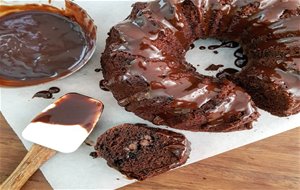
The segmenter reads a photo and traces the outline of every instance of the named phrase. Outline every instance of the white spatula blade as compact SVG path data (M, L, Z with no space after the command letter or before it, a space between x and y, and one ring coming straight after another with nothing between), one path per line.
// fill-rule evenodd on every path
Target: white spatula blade
M102 112L103 108L103 104L99 101L86 96L74 93L70 93L65 95L49 106L38 115L23 131L22 136L27 140L40 145L65 153L70 153L75 151L83 142L91 132L95 126Z

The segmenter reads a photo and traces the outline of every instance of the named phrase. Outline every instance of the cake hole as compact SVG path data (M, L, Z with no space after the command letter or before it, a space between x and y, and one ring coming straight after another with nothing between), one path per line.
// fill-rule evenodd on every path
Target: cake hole
M239 71L242 69L235 65L237 58L234 54L238 54L239 58L241 56L241 52L240 47L236 47L236 44L232 47L223 46L225 47L219 47L222 43L222 42L216 39L210 39L202 40L204 39L201 39L197 40L193 43L195 47L187 52L186 57L187 62L193 65L199 73L209 76L211 76L216 77L218 73L222 72L223 70L228 71L229 67L231 72L233 68L235 71ZM211 66L212 64L217 65L221 65L224 67L220 67L216 70L215 71L211 70L204 70ZM214 53L217 49L218 53L218 54ZM238 65L243 65L244 67L244 64L240 64ZM214 47L216 48L211 48ZM234 53L237 52L239 53Z

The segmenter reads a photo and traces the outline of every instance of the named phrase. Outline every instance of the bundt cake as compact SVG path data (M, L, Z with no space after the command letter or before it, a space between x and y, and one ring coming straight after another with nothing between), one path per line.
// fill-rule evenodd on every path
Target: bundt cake
M285 116L298 113L300 109L300 0L165 0L157 1L134 3L132 11L128 18L111 29L101 61L104 79L102 84L113 93L119 104L140 117L159 125L165 125L176 128L194 131L209 131L220 132L247 129L251 128L251 124L260 116L252 100L257 106L279 116ZM185 61L185 55L191 45L196 39L209 37L239 42L248 57L248 64L234 78L235 82L222 78L217 78L205 76L196 72L195 68Z
M96 153L91 153L96 157L102 157L107 160L108 165L115 168L128 177L140 180L162 173L179 166L183 164L187 161L190 151L190 144L184 135L164 129L152 128L144 124L122 124L108 130L98 138L97 143L95 146Z

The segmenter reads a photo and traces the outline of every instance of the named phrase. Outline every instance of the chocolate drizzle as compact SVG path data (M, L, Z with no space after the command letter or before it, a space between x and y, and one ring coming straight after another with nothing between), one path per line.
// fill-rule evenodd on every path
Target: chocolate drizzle
M218 65L212 64L210 65L204 70L209 71L216 71L220 68L225 66L220 64Z
M219 45L212 45L208 46L209 51L210 50L214 50L220 48L237 48L239 45L239 43L232 41L225 41L223 42Z
M57 87L51 87L47 90L40 91L36 93L35 93L33 97L32 98L38 97L46 99L50 99L53 98L53 94L60 92L60 89Z
M240 68L244 68L242 67L246 66L248 59L246 55L244 53L243 55L243 50L244 49L240 48L238 49L234 52L234 56L236 57L235 63L234 61L235 66L239 67Z
M79 125L86 129L88 133L91 131L99 117L103 109L103 104L99 101L97 101L89 97L74 93L69 93L62 97L54 103L54 107L49 109L42 113L32 120L32 122L40 122L49 124L66 125L64 126L73 125Z

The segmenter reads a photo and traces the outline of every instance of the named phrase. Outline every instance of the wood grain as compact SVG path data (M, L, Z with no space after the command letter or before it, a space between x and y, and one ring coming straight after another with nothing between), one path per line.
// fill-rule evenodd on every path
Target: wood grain
M300 189L300 127L281 134L237 149L198 162L176 170L171 171L161 175L121 188L124 190L159 189L252 189ZM26 153L26 151L23 146L4 120L0 112L0 183L4 181L7 176L14 170ZM40 172L36 172L29 180L27 184L23 187L24 190L39 189L47 190L52 189Z
M53 156L56 154L56 151L52 149L48 148L42 146L37 144L33 144L30 149L21 162L9 177L0 185L0 189L3 190L9 189L18 190L22 188L23 186L32 175L47 161Z

